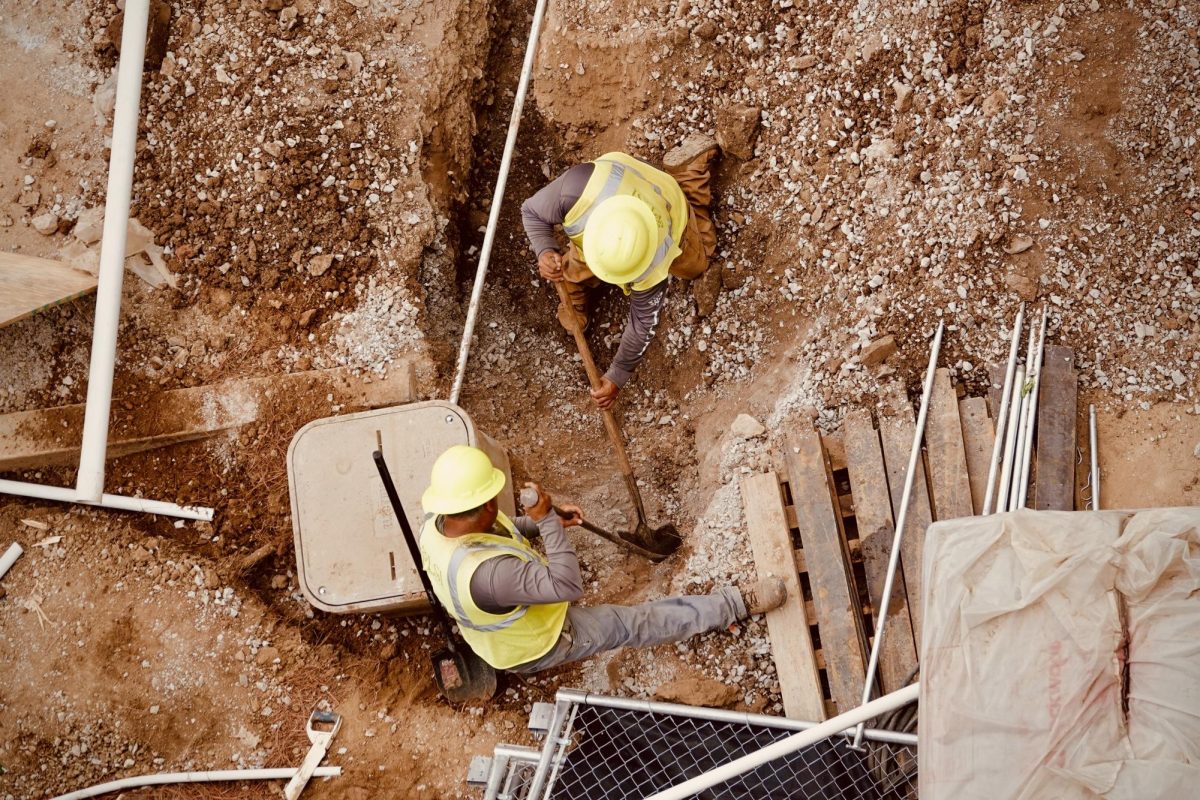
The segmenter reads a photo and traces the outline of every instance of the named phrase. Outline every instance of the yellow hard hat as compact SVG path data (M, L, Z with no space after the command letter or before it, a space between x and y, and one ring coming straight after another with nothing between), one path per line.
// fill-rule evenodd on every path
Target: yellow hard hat
M631 195L616 195L601 202L591 213L585 226L583 237L583 255L588 268L601 280L614 284L627 284L639 278L653 260L656 247L658 226L653 213L645 202Z
M443 452L435 462L431 471L430 484L422 496L421 504L425 513L440 514L454 514L470 510L483 505L498 495L505 485L506 479L503 472L495 468L487 455L478 448L462 445L455 445Z

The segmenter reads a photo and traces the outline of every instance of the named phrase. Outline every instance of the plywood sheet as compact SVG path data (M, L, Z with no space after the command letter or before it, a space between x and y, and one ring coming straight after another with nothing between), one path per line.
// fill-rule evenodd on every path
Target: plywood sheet
M959 414L962 427L967 466L967 473L970 486L973 512L977 515L982 513L985 495L987 479L995 438L994 426L987 412L987 402L984 398L976 397L959 400Z
M1045 350L1037 419L1036 476L1034 509L1074 511L1074 481L1077 439L1076 432L1078 379L1074 364L1074 351L1070 348L1047 344Z
M94 291L97 285L97 279L94 275L61 262L22 254L0 252L0 327L28 317L40 310L58 305Z
M938 520L952 519L973 515L971 495L962 427L960 421L956 394L947 369L936 369L928 411L926 433L927 453L933 517Z

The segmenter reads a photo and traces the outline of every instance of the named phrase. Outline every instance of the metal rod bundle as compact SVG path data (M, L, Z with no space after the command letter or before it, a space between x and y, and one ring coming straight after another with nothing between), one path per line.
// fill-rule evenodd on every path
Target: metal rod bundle
M1008 421L1007 410L1012 396L1017 366L1020 335L1023 327L1025 306L1022 302L1012 329L1006 375L1000 404L996 411L996 430L993 451L991 456L982 515L988 515L994 511L996 486L1001 462L1004 451L1005 436Z
M1014 390L1008 409L1002 409L998 413L1007 416L1007 426L1001 468L1001 474L995 510L996 513L1003 513L1009 509L1009 496L1012 479L1012 468L1015 461L1023 389L1025 382L1025 365L1018 365L1014 381Z
M907 520L917 463L920 455L934 378L944 330L944 322L939 322L932 345L924 383L921 404L907 467L904 487L892 543L885 582L879 608L879 621L870 655L864 686L862 704L870 703L882 643L884 638L895 577L899 563L903 535ZM858 724L853 745L860 748L866 722Z
M1024 380L1019 397L1014 398L1014 402L1019 402L1018 428L1015 432L1016 440L1009 469L1010 481L1008 485L1006 510L1013 511L1018 508L1020 472L1024 457L1024 451L1027 444L1026 427L1030 418L1029 413L1032 389L1032 384L1035 368L1034 364L1036 341L1033 331L1033 323L1031 319L1027 345Z
M1039 336L1034 360L1036 371L1033 381L1033 388L1030 396L1029 411L1024 427L1025 444L1022 449L1023 457L1020 474L1018 501L1015 508L1025 508L1027 500L1032 459L1032 446L1038 410L1042 373L1044 365L1044 348L1048 314L1048 309L1043 307Z

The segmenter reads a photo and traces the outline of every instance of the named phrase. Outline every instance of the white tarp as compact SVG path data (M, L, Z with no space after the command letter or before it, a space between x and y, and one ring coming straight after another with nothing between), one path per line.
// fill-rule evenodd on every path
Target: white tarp
M1200 797L1200 507L1128 512L1023 512L946 521L929 527L925 541L924 624L921 658L919 775L921 800L988 800L1101 797L1134 800Z

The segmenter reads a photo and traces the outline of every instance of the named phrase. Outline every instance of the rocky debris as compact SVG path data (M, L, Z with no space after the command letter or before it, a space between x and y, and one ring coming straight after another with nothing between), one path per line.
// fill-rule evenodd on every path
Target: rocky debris
M666 702L713 708L726 708L732 706L741 700L742 693L736 686L730 686L700 675L676 679L659 686L653 695L656 699Z
M880 365L897 352L897 345L893 335L889 334L872 341L863 348L860 354L860 364L868 367Z
M323 254L315 256L309 260L307 268L309 274L315 277L323 275L333 265L334 257L332 254Z
M743 160L748 160L754 158L754 146L760 122L761 110L756 107L739 104L734 104L718 109L716 117L716 139L724 153Z
M698 316L702 319L708 317L715 311L722 286L722 269L717 265L712 265L699 277L692 282L692 292L696 302Z
M760 437L766 433L766 428L752 416L741 412L734 420L730 427L730 432L735 436L744 439L750 439Z
M692 33L698 38L705 41L710 41L716 38L719 31L718 25L712 19L706 19L693 28Z
M1020 299L1027 302L1031 302L1037 298L1038 292L1038 284L1036 280L1018 272L1010 272L1004 275L1004 283L1010 290L1017 294Z
M912 97L913 87L906 83L899 81L892 82L892 89L894 96L893 106L899 113L907 112L912 106Z
M31 223L37 232L45 236L49 236L53 234L57 231L59 223L59 219L57 215L51 212L45 212L32 218Z
M262 666L268 666L274 663L281 658L279 650L273 646L266 646L259 649L255 657L255 663Z
M1012 255L1023 253L1031 248L1034 243L1030 237L1018 235L1011 238L1009 242L1003 248L1005 253Z
M83 211L79 214L72 232L73 236L84 244L89 245L99 242L102 236L103 228L104 210L103 206L96 206Z

